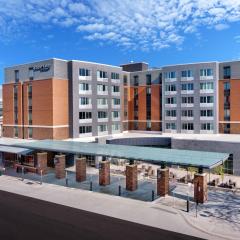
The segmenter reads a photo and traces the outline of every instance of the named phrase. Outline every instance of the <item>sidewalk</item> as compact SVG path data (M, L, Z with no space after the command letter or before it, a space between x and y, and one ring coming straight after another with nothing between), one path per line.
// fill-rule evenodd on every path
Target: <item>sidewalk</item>
M55 203L100 214L138 223L150 226L167 230L186 234L207 239L226 239L226 237L222 237L206 233L212 230L210 222L204 222L201 218L197 218L195 222L193 221L193 217L181 211L157 202L150 203L104 194L54 185L44 183L43 185L29 180L22 181L18 178L7 176L0 176L0 190L6 191ZM228 236L228 229L230 237L230 229L226 223L222 222L225 229L225 232ZM203 226L206 230L204 233L201 228L197 228L194 226ZM228 239L233 239L232 236Z

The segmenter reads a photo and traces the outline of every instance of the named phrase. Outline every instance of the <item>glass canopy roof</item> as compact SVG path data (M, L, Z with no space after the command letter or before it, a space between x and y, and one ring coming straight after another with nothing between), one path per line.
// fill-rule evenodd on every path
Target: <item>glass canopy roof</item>
M229 158L229 153L209 152L199 151L183 150L171 149L159 148L147 147L131 146L111 144L87 143L71 141L43 140L40 141L21 143L15 145L15 146L38 150L52 151L55 152L68 153L88 155L101 156L120 158L132 160L137 160L151 163L160 164L164 163L182 166L189 166L200 167L209 169L221 164Z

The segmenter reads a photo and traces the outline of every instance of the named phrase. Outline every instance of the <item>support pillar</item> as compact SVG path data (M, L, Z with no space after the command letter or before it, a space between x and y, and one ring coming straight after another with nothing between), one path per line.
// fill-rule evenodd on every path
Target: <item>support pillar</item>
M55 162L55 170L56 178L60 179L65 178L65 166L66 164L65 155L55 155L54 164Z
M126 168L126 190L131 191L135 191L137 189L138 185L138 181L137 177L138 177L137 169L137 165L133 164L134 165L127 165Z
M207 174L205 173L196 173L194 176L194 201L199 203L203 203L207 201L208 197L207 177Z
M157 195L158 195L162 197L166 196L169 192L169 169L167 168L160 168L158 169L157 170Z
M77 182L81 182L86 180L86 158L76 158L76 180Z
M37 153L37 173L40 174L41 174L41 170L42 170L42 174L46 174L47 172L47 164L48 156L47 152L43 152L41 153Z
M110 183L110 161L100 161L99 164L99 185L104 186L111 184Z

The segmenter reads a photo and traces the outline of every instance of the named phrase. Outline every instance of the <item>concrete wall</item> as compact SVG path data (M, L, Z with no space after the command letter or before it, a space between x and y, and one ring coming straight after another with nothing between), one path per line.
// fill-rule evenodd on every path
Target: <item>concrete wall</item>
M240 143L229 142L219 141L215 141L197 140L189 139L191 140L178 139L174 139L173 137L172 142L172 148L174 149L178 149L195 150L202 151L221 152L225 152L231 154L233 154L233 174L236 175L240 175Z

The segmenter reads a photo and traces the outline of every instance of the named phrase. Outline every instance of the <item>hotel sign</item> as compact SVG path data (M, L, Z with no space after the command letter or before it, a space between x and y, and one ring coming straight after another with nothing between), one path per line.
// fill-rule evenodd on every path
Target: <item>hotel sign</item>
M41 66L33 67L33 71L35 72L39 72L37 71L42 72L48 72L50 69L51 65L43 65Z

